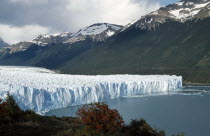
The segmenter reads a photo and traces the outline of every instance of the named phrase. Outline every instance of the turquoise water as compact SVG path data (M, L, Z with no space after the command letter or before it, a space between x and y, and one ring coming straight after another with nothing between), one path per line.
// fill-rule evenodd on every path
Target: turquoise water
M210 136L210 86L188 86L181 89L179 93L176 92L162 95L160 94L152 96L144 96L126 97L112 100L105 102L109 107L113 109L117 109L123 117L127 125L132 119L136 119L143 118L146 120L154 127L165 130L168 135L179 133L183 133L187 136ZM45 114L50 116L55 115L60 117L63 116L75 116L75 112L82 106L74 106L70 107L54 110Z

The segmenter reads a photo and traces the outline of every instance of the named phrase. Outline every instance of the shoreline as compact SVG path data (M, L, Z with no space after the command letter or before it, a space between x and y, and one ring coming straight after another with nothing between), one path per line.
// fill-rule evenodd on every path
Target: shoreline
M210 86L210 83L197 83L187 82L183 81L183 86L191 86L189 85L198 86Z

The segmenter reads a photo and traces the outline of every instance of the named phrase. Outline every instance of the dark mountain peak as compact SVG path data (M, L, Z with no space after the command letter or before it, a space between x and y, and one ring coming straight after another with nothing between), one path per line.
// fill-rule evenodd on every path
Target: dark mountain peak
M154 29L161 24L165 23L168 20L181 22L185 22L188 20L192 20L190 19L209 17L210 15L210 11L209 13L210 8L207 7L210 5L210 0L182 0L182 1L163 7L155 11L150 13L135 20L126 26L121 30L124 31L129 28L133 27L142 29L143 30L151 30L153 27ZM204 10L205 8L205 12Z

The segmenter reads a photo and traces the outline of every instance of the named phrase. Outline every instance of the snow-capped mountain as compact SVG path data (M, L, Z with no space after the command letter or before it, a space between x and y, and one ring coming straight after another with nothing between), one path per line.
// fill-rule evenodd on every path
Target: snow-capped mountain
M107 38L115 34L115 32L121 29L123 27L121 26L112 24L104 23L97 23L99 24L94 24L85 28L84 28L80 30L72 36L73 37L68 40L64 42L68 43L72 43L76 41L85 40L87 37L92 39L92 40L97 42L98 41L103 41Z
M28 41L20 42L11 46L11 50L10 53L19 51L23 51L29 47L34 44L38 45L43 46L54 44L63 43L67 43L71 44L76 42L83 41L87 39L91 39L94 42L103 41L109 37L113 35L119 30L123 27L119 25L110 24L106 23L97 23L99 24L94 24L90 26L84 28L75 33L65 32L67 33L55 34L43 34L39 35L32 40L33 41Z
M133 27L137 27L141 29L147 29L149 30L156 27L165 22L168 20L176 21L181 22L185 22L188 20L199 18L208 17L210 16L210 0L182 0L182 1L172 4L169 5L165 7L162 7L158 10L150 13L135 20L129 24L125 26L122 30L123 31L132 26Z
M62 43L62 42L67 40L72 37L73 34L69 32L65 32L67 33L55 34L43 34L39 35L30 42L32 42L39 45L46 45L56 43Z
M180 74L180 72L186 73L186 79L195 81L193 77L198 74L194 74L194 68L200 68L202 73L204 68L209 72L210 62L209 49L210 21L210 0L186 0L166 6L139 18L122 28L121 26L103 23L99 24L95 24L82 29L75 33L67 33L46 35L40 35L31 41L18 43L10 48L5 48L0 51L0 65L19 65L36 66L59 70L61 73L74 74L120 74L124 73L139 74L151 74L150 70L157 74L164 73L168 70L167 74L169 73L173 74L175 73ZM210 81L209 76L205 75L208 79L200 76L201 82L206 82ZM186 68L183 70L179 69Z
M73 43L79 41L85 40L87 37L92 38L93 41L102 41L111 36L117 31L123 27L121 26L112 24L104 23L97 23L99 24L94 24L90 26L84 28L75 33L65 32L67 33L55 34L42 34L38 36L31 41L30 42L40 45L46 45L56 43Z
M172 17L182 22L184 22L190 19L198 17L199 19L199 13L203 11L207 6L208 10L210 6L210 1L208 0L183 0L183 1L167 6L168 10L169 8L168 12L172 15ZM210 17L210 12L208 12L209 14Z
M72 33L70 33L66 32L68 33L54 34L41 34L34 38L33 40L29 41L25 41L14 44L10 47L10 53L21 51L24 51L32 45L35 44L35 45L44 46L52 44L63 43L63 41L64 41L72 37Z
M6 47L10 45L6 43L5 43L1 37L0 38L0 48Z
M91 38L94 42L103 41L107 38L113 35L117 31L123 27L121 26L112 24L104 23L97 23L99 24L94 24L90 26L84 28L75 33L70 33L52 34L46 34L40 35L31 41L34 43L40 45L46 45L56 43L72 43L85 40L88 38Z
M24 51L28 48L34 43L32 42L28 42L24 41L26 42L20 42L9 47L10 49L10 53L12 53L20 51Z

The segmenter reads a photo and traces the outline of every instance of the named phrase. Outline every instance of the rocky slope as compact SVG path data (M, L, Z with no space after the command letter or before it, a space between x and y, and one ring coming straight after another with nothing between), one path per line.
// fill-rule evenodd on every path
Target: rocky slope
M210 83L210 45L209 37L210 33L210 7L210 2L201 0L186 0L163 7L156 11L142 17L134 21L126 26L120 31L108 40L104 45L110 45L92 49L81 55L69 61L59 68L65 73L78 74L132 74L175 74L184 76L184 81Z
M129 24L124 27L122 31L124 31L132 27L136 27L142 29L150 29L148 30L154 29L160 25L161 24L165 23L165 22L170 20L171 21L183 22L183 23L189 20L197 19L202 18L209 17L210 15L210 1L208 0L183 0L177 3L171 4L165 7L163 7L156 11L150 13L135 20Z
M30 41L20 42L11 46L10 54L11 53L21 51L23 51L27 49L32 45L46 46L54 44L64 44L62 43L68 44L72 44L78 42L84 41L88 39L92 41L93 42L100 42L105 40L109 37L113 35L117 31L123 27L119 25L110 24L106 23L97 23L99 24L94 24L90 26L84 28L75 33L65 32L67 33L53 34L43 34L39 35L32 40Z

